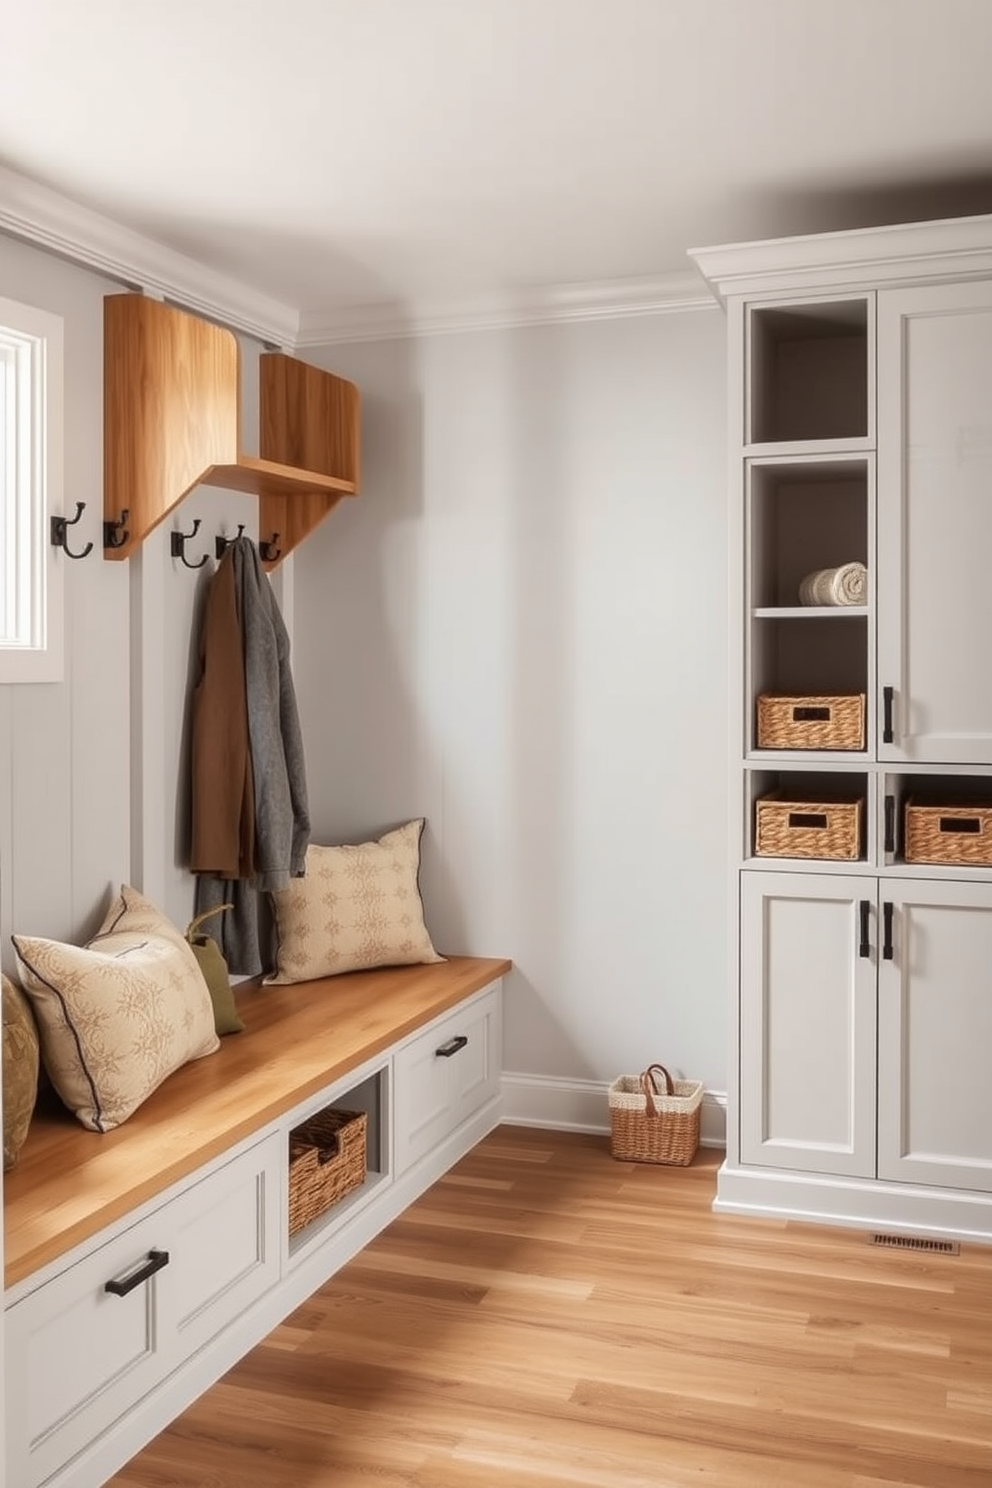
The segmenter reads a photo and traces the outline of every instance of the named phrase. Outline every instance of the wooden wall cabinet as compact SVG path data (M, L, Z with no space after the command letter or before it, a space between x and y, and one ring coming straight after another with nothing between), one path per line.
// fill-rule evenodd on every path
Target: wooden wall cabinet
M264 563L269 569L298 545L342 498L357 494L359 486L360 395L353 383L280 352L262 353L259 372L260 456L241 454L240 417L240 347L231 331L139 293L107 296L104 303L104 485L105 557L126 559L161 521L200 483L258 495L259 540L272 545L273 556Z

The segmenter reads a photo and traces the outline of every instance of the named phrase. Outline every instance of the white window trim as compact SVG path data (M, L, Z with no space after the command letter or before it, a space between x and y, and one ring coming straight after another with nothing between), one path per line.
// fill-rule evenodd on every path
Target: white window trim
M12 485L10 499L0 503L0 563L5 564L5 585L10 613L0 616L0 684L61 682L64 675L64 555L50 543L50 518L63 512L63 322L60 316L0 297L0 351L6 352L7 373L16 383L15 414L10 420L14 437L6 453Z

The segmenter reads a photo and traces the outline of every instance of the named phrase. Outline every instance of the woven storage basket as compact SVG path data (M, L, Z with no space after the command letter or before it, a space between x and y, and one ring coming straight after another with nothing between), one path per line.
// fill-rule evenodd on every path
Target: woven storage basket
M904 853L907 862L984 866L992 866L992 805L952 805L922 804L911 799L906 802Z
M755 802L755 855L766 856L845 860L859 859L861 849L861 824L863 805L861 798L827 801L801 801L783 798L781 793L771 793Z
M611 1155L618 1160L675 1165L690 1165L698 1148L703 1087L701 1082L674 1080L662 1064L653 1064L638 1076L621 1076L609 1086L609 1105L611 1124ZM664 1090L659 1092L657 1074L663 1078Z
M367 1117L365 1112L327 1109L291 1131L289 1141L289 1231L290 1237L318 1217L352 1190L364 1182L366 1174L366 1139Z
M808 750L863 750L865 746L865 693L849 695L818 695L802 696L763 694L757 698L757 747L764 748Z

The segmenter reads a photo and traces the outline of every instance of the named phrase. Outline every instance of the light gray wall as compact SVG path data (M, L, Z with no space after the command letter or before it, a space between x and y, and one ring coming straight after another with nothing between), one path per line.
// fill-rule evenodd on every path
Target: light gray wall
M129 561L111 562L102 558L103 382L103 297L121 287L12 239L0 237L0 293L64 317L65 379L65 510L71 516L79 499L87 506L69 541L77 551L92 539L95 551L77 563L64 558L66 589L66 675L63 683L0 687L0 962L12 971L11 932L75 940L94 931L119 883L130 882L148 894L181 927L192 913L193 880L184 867L185 787L182 758L192 626L214 559L195 575L170 557L168 519ZM248 534L256 535L256 500L206 488L198 490L175 514L175 524L188 530L199 515L202 533L189 545L192 558L212 547L213 534L245 521ZM245 448L257 439L257 420L252 415L258 347L245 343Z
M363 496L339 506L297 553L295 673L306 741L315 841L358 840L415 815L428 817L423 882L430 928L440 950L511 956L504 1051L508 1071L604 1081L656 1058L718 1090L725 1087L727 980L727 661L724 322L716 311L327 348L307 358L356 380L363 392Z
M431 928L441 949L511 956L505 1058L509 1071L600 1080L658 1057L716 1089L724 1087L727 956L724 325L716 311L340 347L307 357L355 379L364 393L364 494L334 511L286 570L316 840L356 840L416 814L428 817L423 883ZM168 556L168 528L203 520L194 556L241 520L256 535L253 499L202 488L124 564L102 558L102 297L118 287L22 244L0 238L0 292L65 316L66 504L88 503L75 543L93 539L97 552L66 567L68 673L63 684L0 688L0 938L7 968L12 930L75 939L93 930L118 883L132 881L182 925L192 909L192 881L184 866L183 744L192 633L212 561L193 575ZM256 346L245 349L245 449L252 450Z

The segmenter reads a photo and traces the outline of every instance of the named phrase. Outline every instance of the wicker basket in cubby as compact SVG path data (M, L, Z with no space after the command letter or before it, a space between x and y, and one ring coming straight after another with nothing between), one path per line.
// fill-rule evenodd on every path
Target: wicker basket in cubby
M329 1108L316 1114L289 1133L289 1235L295 1234L365 1181L367 1113Z
M838 695L796 695L762 694L757 698L757 747L788 750L863 750L865 746L865 693Z
M986 867L992 866L992 802L981 804L926 804L909 798L905 807L904 855L906 862Z
M860 797L828 800L797 800L791 793L787 798L780 792L773 792L755 802L755 856L845 860L857 860L861 854L863 802Z

